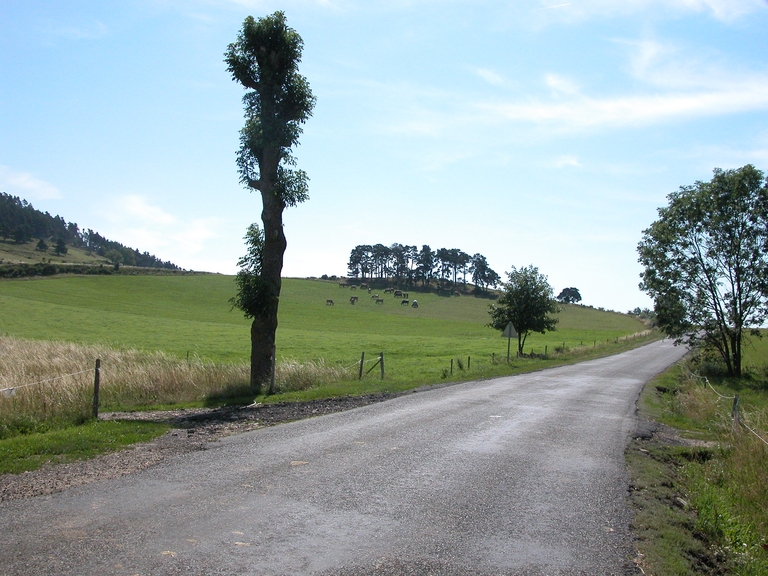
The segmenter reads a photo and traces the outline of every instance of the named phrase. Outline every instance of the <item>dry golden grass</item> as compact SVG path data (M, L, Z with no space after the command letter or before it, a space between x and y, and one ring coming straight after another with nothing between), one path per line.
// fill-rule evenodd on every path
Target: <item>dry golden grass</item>
M97 358L101 360L100 404L107 409L141 408L147 406L199 402L212 397L223 397L247 393L249 370L248 364L219 364L194 358L182 360L160 352L146 352L134 350L119 350L105 346L80 345L63 342L37 341L0 336L0 437L16 432L40 429L42 423L59 420L81 422L91 416L95 363ZM328 366L321 360L312 362L285 361L276 366L276 388L278 392L304 390L320 384L349 378L349 369Z

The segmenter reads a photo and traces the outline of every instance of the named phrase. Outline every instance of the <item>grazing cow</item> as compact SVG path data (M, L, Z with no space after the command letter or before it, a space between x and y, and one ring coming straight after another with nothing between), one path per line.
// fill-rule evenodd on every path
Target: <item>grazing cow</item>
M344 283L339 283L339 287L344 288L348 286L348 284Z
M411 307L414 308L418 308L418 304L417 300L413 300L411 304Z
M375 303L378 304L383 304L384 302L385 301L381 298L377 298L379 299L376 299Z
M375 294L371 296L371 299L378 299L379 297L379 295L377 294Z
M357 285L351 285L349 286L351 290L357 290Z
M326 305L332 306L334 305L334 301L331 299L327 299L326 301Z
M358 300L358 296L351 296L350 298L350 302L353 306Z
M405 299L404 298L401 302L401 305L405 306L409 305L409 300Z
M361 283L360 288L363 289L369 289L369 287L367 283Z
M384 291L385 294L391 293L395 290L392 288L386 288Z
M402 291L401 290L398 290L394 291L394 296L397 297L402 297L403 295Z

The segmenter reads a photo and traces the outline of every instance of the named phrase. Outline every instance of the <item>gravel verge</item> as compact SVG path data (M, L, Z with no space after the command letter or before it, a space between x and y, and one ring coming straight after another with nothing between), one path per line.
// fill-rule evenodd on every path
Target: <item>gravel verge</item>
M45 495L97 481L112 479L147 468L170 457L206 449L209 443L224 437L286 422L342 411L393 398L398 394L380 393L366 396L344 397L293 403L258 404L245 407L234 407L191 409L151 412L123 412L103 413L100 418L106 420L145 420L170 423L174 428L152 441L136 444L128 448L89 459L69 463L47 464L40 469L19 474L0 474L0 501Z

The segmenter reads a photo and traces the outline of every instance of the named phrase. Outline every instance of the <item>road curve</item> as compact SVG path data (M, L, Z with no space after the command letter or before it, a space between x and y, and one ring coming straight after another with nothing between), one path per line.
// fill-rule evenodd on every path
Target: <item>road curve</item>
M583 575L634 574L623 448L635 424L635 401L643 383L679 359L685 351L666 342L657 342L623 354L530 374L461 384L405 396L363 408L264 429L224 439L203 452L172 459L142 472L41 497L0 503L0 575L106 575L347 575Z

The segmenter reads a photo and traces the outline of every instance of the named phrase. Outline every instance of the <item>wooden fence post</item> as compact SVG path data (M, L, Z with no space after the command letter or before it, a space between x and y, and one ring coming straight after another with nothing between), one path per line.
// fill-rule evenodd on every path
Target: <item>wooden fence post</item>
M733 419L732 428L732 432L737 432L740 428L740 422L739 399L739 394L735 394L732 409L732 415Z
M359 371L359 380L363 379L362 378L364 365L365 352L363 351L361 355Z
M95 366L94 383L93 406L93 415L95 419L98 419L99 405L100 373L100 366L101 364L100 359L96 359Z
M471 365L471 356L468 356L467 365L467 370L469 370Z
M383 380L385 376L384 360L384 356L383 352L380 352L379 359L380 366L381 378Z

